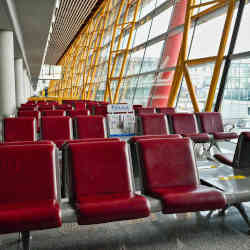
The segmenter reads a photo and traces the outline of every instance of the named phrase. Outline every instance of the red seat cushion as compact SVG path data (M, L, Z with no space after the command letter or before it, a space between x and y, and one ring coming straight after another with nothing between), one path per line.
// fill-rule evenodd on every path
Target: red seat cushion
M164 207L163 209L163 213L180 213L196 211L209 210L213 210L225 207L226 205L225 198L223 194L217 190L212 188L201 185L195 187L174 187L170 188L152 189L152 195L161 199L163 203Z
M174 213L194 211L217 209L225 207L226 203L224 195L220 191L207 187L200 186L197 170L195 163L194 155L192 146L188 138L181 139L162 139L138 140L138 149L141 157L142 165L144 169L144 189L146 193L159 198L162 200L164 206L163 213Z
M217 154L213 155L218 161L224 164L231 166L233 166L233 155L231 154Z
M226 140L237 139L238 137L238 135L236 133L232 132L213 132L212 134L214 137L214 139L219 140Z
M195 143L205 143L210 141L209 135L205 133L194 134L190 134L186 133L188 134L183 134L183 136L191 138Z
M141 218L149 216L149 209L147 205L146 206L147 201L144 197L139 195L135 195L131 193L117 194L115 193L113 194L97 195L82 197L77 204L78 216L78 223L82 225L87 224L95 224L108 222L112 221Z
M8 204L0 205L0 233L7 233L28 231L35 230L47 229L52 228L59 227L62 225L60 213L60 208L58 202L55 200L49 200L51 201L41 202L39 201L31 203L24 203Z

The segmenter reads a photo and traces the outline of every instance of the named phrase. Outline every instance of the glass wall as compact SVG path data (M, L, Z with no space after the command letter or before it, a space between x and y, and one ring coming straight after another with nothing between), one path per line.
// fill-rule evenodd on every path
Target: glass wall
M175 1L171 0L141 0L134 24L133 19L136 9L136 1L128 6L124 5L120 10L120 0L110 0L94 16L83 29L59 64L62 65L63 79L54 84L56 91L52 92L61 96L72 96L92 100L109 100L107 86L110 85L112 99L117 93L117 102L122 102L157 106L161 97L166 100L166 106L174 74L183 32L184 15L176 17L181 11L185 12L186 0ZM231 66L227 79L227 84L221 111L224 117L241 117L248 118L250 114L250 55L236 54L250 52L250 4L246 4L245 8ZM226 17L227 7L202 18L193 23L189 36L188 59L192 59L217 56ZM188 68L200 110L204 111L215 64L212 60L210 63L196 65ZM184 112L194 112L187 88L186 83L183 79L176 103L177 110ZM227 54L237 11L234 11L230 33L226 49L224 54ZM202 0L201 3L207 2L209 0ZM116 19L119 13L120 18ZM222 65L221 74L224 66ZM217 89L220 83L219 79Z

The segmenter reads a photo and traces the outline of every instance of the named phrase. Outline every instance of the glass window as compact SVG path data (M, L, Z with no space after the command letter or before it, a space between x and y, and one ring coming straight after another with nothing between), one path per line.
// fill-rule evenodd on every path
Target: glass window
M160 41L162 42L159 42L146 48L146 50L142 66L141 72L146 72L156 70L160 59L161 55L162 48L164 41Z
M243 14L237 39L235 48L234 53L238 53L248 51L250 51L250 34L249 30L250 24L250 4L247 4L244 9L244 10Z
M168 28L171 16L173 6L163 11L162 13L155 17L153 19L152 25L149 38L150 39L154 37L159 36L161 34L166 32Z
M250 69L250 58L235 60L231 63L229 74L227 78L227 82L223 100L221 112L226 119L233 118L249 118L248 107L250 107L250 85L249 81Z

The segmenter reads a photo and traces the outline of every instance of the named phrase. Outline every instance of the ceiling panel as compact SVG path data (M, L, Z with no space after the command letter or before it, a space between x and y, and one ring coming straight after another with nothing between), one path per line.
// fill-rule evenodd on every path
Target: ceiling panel
M56 63L65 51L89 15L96 4L98 0L89 0L85 1L81 0L61 0L59 9L57 10L56 17L55 21L53 25L53 29L51 34L47 52L45 59L45 64L56 64Z

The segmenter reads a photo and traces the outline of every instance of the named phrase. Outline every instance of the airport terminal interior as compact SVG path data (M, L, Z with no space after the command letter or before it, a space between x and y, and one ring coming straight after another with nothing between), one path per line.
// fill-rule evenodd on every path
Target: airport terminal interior
M229 250L250 249L250 2L246 0L26 0L0 0L0 250L166 250L208 250L212 249Z

